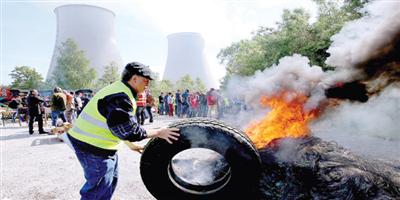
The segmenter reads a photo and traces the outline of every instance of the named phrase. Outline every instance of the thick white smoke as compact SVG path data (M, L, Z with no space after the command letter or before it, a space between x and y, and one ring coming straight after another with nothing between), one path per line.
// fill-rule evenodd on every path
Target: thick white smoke
M223 170L229 168L228 164L222 155L212 150L203 148L193 148L181 152L174 156L171 163L172 168L177 176L181 179L188 183L205 186L214 183L221 172L226 172L230 170Z
M245 104L251 106L247 112L242 112L235 116L235 124L242 128L247 125L252 120L265 116L269 109L260 107L259 103L261 96L271 96L278 95L283 92L290 92L294 95L298 93L308 96L312 94L317 96L317 89L322 79L324 74L321 68L317 66L309 66L309 58L296 54L295 55L286 57L279 60L279 64L266 69L263 71L258 71L254 76L245 78L238 77L232 78L227 87L227 96L233 97L240 96L244 97ZM316 103L310 102L306 105L315 106L318 104ZM320 98L309 98L312 100L320 100ZM290 101L290 94L287 100Z
M362 78L363 74L359 65L371 58L378 55L383 47L387 47L394 37L399 34L400 26L400 1L373 1L365 6L362 11L368 13L364 17L347 23L338 34L334 35L331 39L333 42L327 52L330 53L330 57L326 61L327 64L336 68L333 74L329 75L324 81L326 84L331 85L337 82L348 82Z
M312 125L312 133L326 140L333 140L355 152L376 158L380 158L399 159L400 155L400 124L397 122L400 117L400 88L398 84L393 84L387 88L378 96L372 96L367 103L347 102L343 102L332 110L327 111L323 117ZM337 82L347 82L362 79L364 75L363 70L364 63L380 54L383 47L390 47L394 37L400 33L400 1L373 1L365 6L363 10L367 15L357 20L347 23L340 32L331 38L333 42L327 52L331 54L325 63L336 68L335 71L326 74L326 78L323 81L323 85L329 86Z
M259 100L262 95L272 96L283 91L299 92L310 97L304 108L309 109L318 107L321 101L325 100L325 90L338 82L346 82L363 79L362 63L373 57L377 56L382 47L391 46L387 44L400 32L400 1L375 1L366 5L363 11L369 13L364 17L348 23L339 33L332 37L333 45L327 50L331 55L325 63L335 67L335 71L324 73L319 66L310 66L308 58L298 55L282 58L278 64L259 72L249 78L234 78L229 82L227 90L231 97L241 95L245 96L245 104L253 106L247 112L243 111L234 117L230 122L243 129L252 121L263 117L270 110L259 107ZM314 122L311 127L312 134L327 140L333 140L357 153L375 158L400 159L400 84L393 84L384 90L377 96L373 96L365 103L343 101L339 106L326 110L319 120Z
M251 102L258 101L262 94L263 95L272 96L284 91L291 91L300 93L305 95L310 94L312 89L322 80L323 72L320 67L314 66L309 66L309 58L296 54L292 56L281 58L278 65L274 65L261 72L260 70L253 76L247 79L241 80L235 83L235 81L231 81L228 87L236 88L235 90L227 90L238 92L245 94L246 102ZM243 80L247 84L242 84ZM236 86L240 83L241 87Z
M354 152L373 157L378 158L395 159L399 160L400 156L400 90L399 86L394 85L389 87L378 96L371 97L368 102L364 103L350 102L342 102L340 105L325 113L319 120L312 124L311 129L314 135L326 140L332 140Z

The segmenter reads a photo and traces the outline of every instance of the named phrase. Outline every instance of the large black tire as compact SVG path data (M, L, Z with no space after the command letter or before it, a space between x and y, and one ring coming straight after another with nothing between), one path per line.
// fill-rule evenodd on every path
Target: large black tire
M141 176L146 187L155 198L160 199L177 200L200 199L208 200L213 199L226 199L230 198L237 199L256 199L258 195L259 178L261 170L261 163L259 154L255 147L250 140L244 133L221 122L213 119L203 118L193 118L191 119L183 120L170 125L169 127L175 127L180 129L180 135L179 140L171 144L162 139L154 138L148 142L141 158L140 168ZM230 167L230 178L222 189L212 193L202 194L197 194L189 193L175 186L168 174L168 167L173 157L180 152L192 148L203 148L210 149L217 152L222 155Z

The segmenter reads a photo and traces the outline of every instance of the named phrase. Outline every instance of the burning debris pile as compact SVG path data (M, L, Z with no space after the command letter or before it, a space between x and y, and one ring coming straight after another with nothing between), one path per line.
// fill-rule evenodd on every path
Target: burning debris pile
M290 139L283 139L279 141L274 141L280 145L260 149L260 154L263 164L263 172L260 181L261 199L398 199L400 196L400 163L388 162L372 162L355 155L333 143L324 141L314 137L310 137L296 140Z
M262 96L259 103L263 106L273 108L261 121L257 122L251 123L245 131L249 135L256 147L261 148L267 145L275 139L288 137L295 138L299 138L307 136L309 132L308 126L308 122L314 118L315 118L318 113L317 109L306 111L303 110L303 106L307 99L304 95L292 94L282 94L276 97L270 98ZM289 99L290 97L290 102L285 102Z
M259 150L263 168L260 180L260 191L261 199L333 199L337 198L352 199L395 199L400 197L400 162L388 161L373 161L354 154L332 142L327 142L315 137L310 136L310 130L307 125L312 120L317 118L322 109L303 110L303 106L308 98L298 94L282 94L273 98L262 96L259 103L263 106L267 106L272 109L263 119L249 125L246 131Z
M308 58L298 55L282 58L279 63L251 77L238 77L231 80L226 91L234 91L233 97L242 93L249 109L228 122L245 131L259 150L263 166L263 173L260 185L262 199L400 199L400 163L399 156L400 136L398 119L400 119L400 38L400 1L374 1L365 6L366 17L349 23L336 35L332 37L333 42L328 51L330 55L326 62L331 66L335 67L335 71L323 72L319 66L310 66ZM335 142L324 142L325 138Z

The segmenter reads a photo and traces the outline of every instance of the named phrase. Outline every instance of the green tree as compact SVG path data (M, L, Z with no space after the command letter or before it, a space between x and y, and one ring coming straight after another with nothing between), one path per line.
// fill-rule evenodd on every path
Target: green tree
M218 55L220 62L226 65L227 73L228 77L233 74L244 76L252 76L256 70L262 70L278 61L282 57L296 53L302 53L302 49L306 43L310 40L309 31L310 28L308 23L309 15L307 12L302 9L296 9L292 11L284 10L282 17L282 21L278 23L278 28L274 29L266 27L260 27L256 32L252 33L255 34L252 39L239 41L226 48L221 50ZM224 78L223 82L226 82L228 78Z
M12 78L13 80L11 86L12 88L25 89L38 89L43 83L43 78L41 74L37 72L34 68L27 66L16 66L14 70L9 74Z
M346 22L354 20L361 17L365 13L361 13L360 10L368 0L348 0L344 1L343 5L337 1L327 0L314 0L318 7L318 14L317 21L312 25L312 29L309 34L312 35L313 40L307 44L306 48L308 53L302 54L310 58L311 64L321 66L324 70L328 70L332 69L331 67L326 65L325 62L326 58L330 55L326 51L331 44L330 38L335 34L339 32Z
M197 77L194 81L192 80L191 76L187 74L182 77L177 81L175 86L175 90L179 89L182 91L189 89L189 91L193 92L202 91L200 92L204 92L208 89L207 88L201 79Z
M157 96L162 92L165 94L169 92L173 92L174 88L174 84L169 80L165 80L157 81L159 80L154 80L151 82L151 86L150 88L153 95L154 96L156 97Z
M150 83L150 88L151 92L153 95L158 94L160 90L160 86L159 75L160 74L156 73L154 75L154 81L153 79Z
M157 73L155 76L155 79L150 82L150 89L153 96L155 100L155 103L158 107L158 99L157 97L161 94L159 93L164 92L164 95L168 94L168 92L173 92L174 87L173 83L169 80L163 80L159 81L159 76Z
M201 79L197 77L195 80L195 82L194 86L193 91L198 92L206 92L207 90L207 88Z
M84 51L80 50L77 44L71 39L67 39L66 41L62 43L58 50L59 50L59 56L57 60L57 64L52 75L52 78L56 84L62 88L72 89L87 88L91 87L94 79L96 78L96 71L92 68L89 67L89 60L84 56Z
M40 90L53 90L55 85L57 84L52 80L50 80L46 82L42 82L42 84L37 88Z
M176 88L174 89L180 89L182 91L188 89L191 91L193 90L194 86L194 82L191 77L187 74L183 76L177 81L176 82Z
M333 0L314 0L318 7L318 16L315 23L310 24L310 14L302 9L284 10L281 21L277 23L277 28L261 27L257 30L253 32L253 38L244 40L234 43L220 51L217 56L221 64L225 65L227 73L222 80L222 88L233 75L244 76L251 76L258 70L262 70L275 64L282 57L292 55L296 53L306 56L310 59L311 64L321 66L325 71L331 68L325 64L325 60L329 56L326 52L331 43L330 37L340 30L346 22L359 18L364 14L359 12L360 9L368 0L345 0L342 5Z
M173 92L174 86L173 82L169 80L164 80L160 81L159 85L159 89L158 93L155 94L160 94L160 92L168 93L169 92Z
M153 79L150 83L150 88L151 92L155 98L157 96L162 92L164 92L164 94L169 92L173 92L174 88L174 84L169 80L159 80L159 75L157 72L155 75L154 81Z
M115 62L111 62L109 65L105 66L105 71L101 78L99 78L96 84L96 88L99 89L100 89L118 80L120 80L120 76L118 67L116 63Z

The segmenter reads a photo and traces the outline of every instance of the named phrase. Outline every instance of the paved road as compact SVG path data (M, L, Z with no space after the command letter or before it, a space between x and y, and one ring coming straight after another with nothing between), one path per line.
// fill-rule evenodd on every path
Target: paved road
M71 149L53 135L38 135L36 131L33 135L29 135L26 124L20 128L18 124L11 124L7 123L5 127L1 127L0 131L1 169L1 199L35 199L39 200L48 199L79 199L79 190L84 182L82 169ZM120 173L118 186L113 199L124 199L141 200L154 199L145 187L141 179L139 170L140 158L140 154L132 151L125 146L119 151L119 167ZM165 126L179 119L161 116L156 118L154 124L145 124L145 129L152 129ZM143 141L138 144L144 144L148 141Z

